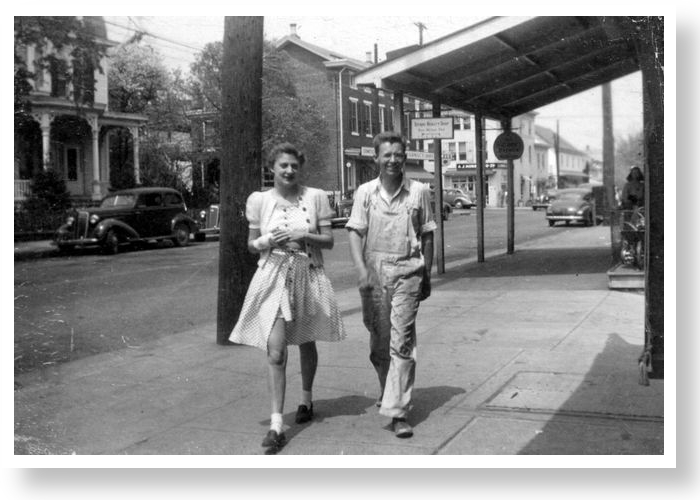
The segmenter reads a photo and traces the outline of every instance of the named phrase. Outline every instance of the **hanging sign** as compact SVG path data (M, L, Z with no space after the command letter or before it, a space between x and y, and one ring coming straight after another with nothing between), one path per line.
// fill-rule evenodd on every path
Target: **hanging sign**
M452 139L454 136L453 117L444 117L442 118L417 118L411 119L410 135L411 140L424 139Z
M494 140L493 147L494 153L499 160L513 160L518 159L522 156L524 148L523 142L520 136L514 132L503 132Z

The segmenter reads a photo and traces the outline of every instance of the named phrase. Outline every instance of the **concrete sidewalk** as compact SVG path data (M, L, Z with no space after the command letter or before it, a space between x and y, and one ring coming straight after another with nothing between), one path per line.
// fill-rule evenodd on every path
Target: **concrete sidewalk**
M651 380L649 386L640 385L637 360L644 346L644 293L608 290L606 272L610 262L609 227L561 229L555 235L516 247L515 255L487 255L486 263L462 262L447 264L445 274L434 277L432 297L422 304L418 318L418 366L413 410L409 419L416 432L412 439L396 439L374 405L378 383L368 359L368 336L362 324L357 290L347 290L337 293L349 337L341 343L319 343L319 364L314 391L315 419L307 425L294 425L294 414L301 391L297 348L290 349L285 420L288 443L279 454L341 455L405 454L484 455L656 455L664 453L664 380ZM261 441L270 421L264 352L246 346L216 346L216 324L163 338L153 343L87 358L16 377L15 406L15 454L187 455L262 455Z

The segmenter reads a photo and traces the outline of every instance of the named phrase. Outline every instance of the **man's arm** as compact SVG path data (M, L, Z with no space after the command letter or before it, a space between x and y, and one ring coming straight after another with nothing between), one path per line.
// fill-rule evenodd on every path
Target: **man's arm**
M352 229L348 229L348 234L351 257L358 272L358 285L361 291L372 287L369 282L368 273L364 259L363 250L363 237L356 231Z
M434 250L434 233L432 231L421 234L421 247L424 258L425 266L421 293L419 297L420 301L427 299L431 294L431 274Z

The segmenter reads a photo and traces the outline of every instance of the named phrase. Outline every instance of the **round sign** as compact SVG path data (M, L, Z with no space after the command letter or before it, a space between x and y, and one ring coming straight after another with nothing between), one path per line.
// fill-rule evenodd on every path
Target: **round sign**
M494 153L499 160L514 160L521 157L524 149L524 145L520 136L513 132L502 132L495 140L493 145Z

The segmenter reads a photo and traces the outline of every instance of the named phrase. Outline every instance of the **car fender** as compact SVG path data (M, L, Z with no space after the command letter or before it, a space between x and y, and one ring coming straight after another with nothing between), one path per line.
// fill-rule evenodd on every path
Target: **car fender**
M106 219L99 222L94 232L96 238L100 240L104 239L109 230L116 228L120 231L120 234L125 235L130 239L139 239L141 235L129 225L121 221L114 219Z
M171 221L171 231L174 232L177 225L181 223L185 223L188 227L191 233L195 233L199 231L199 224L192 218L185 214L177 214Z

